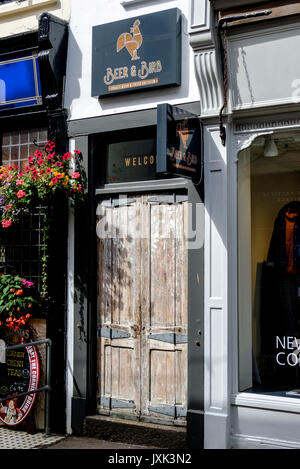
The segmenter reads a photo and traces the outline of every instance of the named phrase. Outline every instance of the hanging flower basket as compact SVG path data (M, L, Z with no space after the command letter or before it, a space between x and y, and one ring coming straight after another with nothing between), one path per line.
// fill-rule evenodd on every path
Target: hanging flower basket
M42 235L42 285L40 293L42 300L48 300L48 294L47 279L48 247L49 233L51 221L49 208L57 196L62 196L74 202L83 198L84 190L84 183L82 173L80 166L81 154L77 149L72 153L68 152L62 155L57 155L55 151L55 143L48 141L43 151L38 150L28 158L27 164L22 171L18 165L12 165L8 167L0 167L0 221L3 228L7 229L15 223L19 221L22 216L29 213L34 206L38 206L45 207L45 213L43 226L41 227Z
M11 330L15 331L26 328L27 324L32 316L32 311L35 305L39 303L34 291L34 283L27 280L16 275L8 275L0 274L0 327L8 328Z

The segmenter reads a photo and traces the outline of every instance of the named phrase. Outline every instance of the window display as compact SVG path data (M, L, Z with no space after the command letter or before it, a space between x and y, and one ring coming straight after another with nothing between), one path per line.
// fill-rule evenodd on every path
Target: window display
M252 146L240 154L238 166L238 220L239 270L238 274L239 290L239 330L240 356L239 390L291 397L300 397L300 137L296 134L282 134L257 139Z

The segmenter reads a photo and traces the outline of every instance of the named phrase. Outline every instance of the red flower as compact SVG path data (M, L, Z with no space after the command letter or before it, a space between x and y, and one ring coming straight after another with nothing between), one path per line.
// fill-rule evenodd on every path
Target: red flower
M51 182L54 184L58 182L58 181L57 177L53 177L55 178L52 178Z
M16 291L15 294L15 295L20 296L23 294L23 290L21 289L20 289Z
M55 155L55 153L49 153L47 157L49 160L53 158Z
M37 150L37 151L34 152L35 156L38 158L42 158L43 157L43 153Z
M46 171L47 174L51 173L51 169L49 168L47 168Z
M26 192L22 190L21 190L17 192L17 197L20 198L24 197L26 194Z
M24 181L20 179L19 179L17 180L16 181L16 185L23 185L24 183Z
M72 174L72 178L76 178L75 179L80 177L80 173L79 172L75 172Z
M9 211L12 207L12 205L11 204L7 204L6 206L5 204L5 210Z
M2 223L2 227L5 228L10 227L12 223L12 220L10 219L8 220L3 220Z
M43 159L39 159L38 163L40 166L44 163Z
M71 157L71 153L69 152L65 153L63 156L63 160L66 161L70 159Z
M78 155L82 153L78 150L76 148L74 151L74 154L78 154Z

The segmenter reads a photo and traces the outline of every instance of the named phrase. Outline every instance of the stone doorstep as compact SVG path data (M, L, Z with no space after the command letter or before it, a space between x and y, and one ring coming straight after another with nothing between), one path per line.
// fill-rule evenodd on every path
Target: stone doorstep
M121 442L138 445L146 445L157 448L174 449L187 449L186 436L186 428L180 427L175 427L164 425L122 419L114 417L110 417L99 415L84 417L83 424L83 435L89 437L118 442Z

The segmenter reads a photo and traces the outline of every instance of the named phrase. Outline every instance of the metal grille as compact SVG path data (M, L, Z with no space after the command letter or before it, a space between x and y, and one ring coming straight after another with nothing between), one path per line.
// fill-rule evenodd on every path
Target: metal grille
M34 212L22 218L19 224L8 229L0 229L0 271L4 273L15 273L33 282L40 289L42 267L41 263L43 243L41 229L45 214L43 207L38 206ZM16 164L20 165L20 171L24 170L29 156L37 149L37 145L43 147L47 140L47 129L32 129L30 130L15 131L3 134L2 139L2 163L5 167L11 164ZM37 142L35 146L33 142Z

